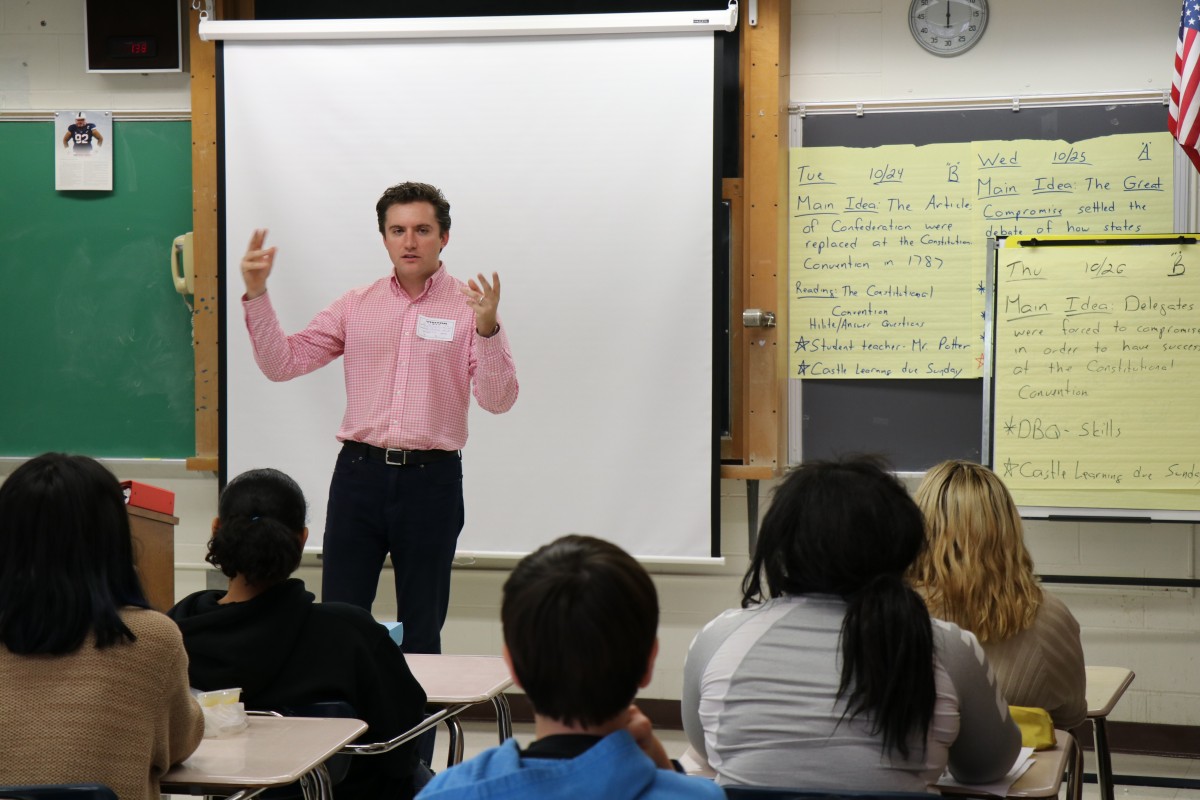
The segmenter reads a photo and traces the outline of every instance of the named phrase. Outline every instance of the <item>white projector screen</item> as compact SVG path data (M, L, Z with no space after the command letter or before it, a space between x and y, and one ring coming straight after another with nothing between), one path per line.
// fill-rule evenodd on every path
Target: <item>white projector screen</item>
M254 363L242 315L239 263L254 227L265 227L278 252L268 288L285 330L295 332L342 293L388 274L391 268L376 225L374 204L386 187L409 179L440 186L450 202L453 223L442 261L457 278L498 271L503 285L500 313L516 362L521 394L511 412L494 417L472 404L464 461L465 529L459 541L459 554L519 554L570 531L602 536L643 557L668 560L712 557L716 479L713 385L714 42L711 32L698 33L451 39L222 42L224 287L222 300L224 361L223 470L228 478L253 467L274 466L296 477L309 499L310 547L319 547L345 397L341 359L314 373L279 385L265 380Z

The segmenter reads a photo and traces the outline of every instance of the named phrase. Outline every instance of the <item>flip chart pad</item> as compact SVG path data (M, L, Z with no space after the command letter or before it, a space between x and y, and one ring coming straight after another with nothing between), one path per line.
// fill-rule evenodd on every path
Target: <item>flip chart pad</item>
M1151 510L1156 518L1195 518L1183 512L1200 511L1200 424L1190 399L1200 381L1200 246L1174 239L1152 244L1135 244L1128 241L1055 240L1010 238L996 260L993 465L1020 505L1045 508Z
M813 380L796 376L794 363L789 383L789 462L832 457L845 453L865 451L884 454L897 470L921 471L946 458L986 459L990 449L990 392L985 392L981 369L970 380L965 373L957 379L932 376ZM809 108L800 121L798 134L805 150L821 147L850 148L860 154L888 145L918 146L997 141L1048 140L1076 145L1112 134L1159 136L1166 126L1161 97L1123 104L1081 102L1054 106L976 107L856 113L818 113ZM1187 204L1186 192L1176 186L1175 208ZM1178 230L1173 223L1155 230ZM979 242L980 253L989 249L987 242Z
M989 240L1008 236L1076 234L1103 236L1171 230L1173 224L1172 141L1167 133L1129 133L1075 141L1021 139L862 148L828 147L793 148L790 166L790 375L805 379L869 378L979 378L984 366L986 276Z

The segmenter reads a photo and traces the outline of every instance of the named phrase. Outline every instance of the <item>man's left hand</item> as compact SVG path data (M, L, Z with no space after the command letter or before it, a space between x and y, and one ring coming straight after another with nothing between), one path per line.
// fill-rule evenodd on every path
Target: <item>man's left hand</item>
M490 337L497 331L497 310L500 298L500 281L498 273L494 272L490 284L483 274L478 274L476 279L469 280L466 287L459 287L466 298L467 305L474 311L476 319L476 330L481 336Z

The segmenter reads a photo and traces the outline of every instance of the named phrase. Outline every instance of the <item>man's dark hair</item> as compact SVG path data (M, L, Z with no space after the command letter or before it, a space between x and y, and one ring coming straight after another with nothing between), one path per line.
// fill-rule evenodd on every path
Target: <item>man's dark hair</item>
M137 638L119 617L122 606L149 607L135 571L130 526L122 489L114 474L89 457L50 453L34 458L17 468L0 487L0 644L13 653L61 655L77 651L89 634L94 634L96 647L103 648Z
M218 508L218 523L208 547L207 561L220 569L225 576L232 578L240 574L251 586L268 587L284 581L298 568L302 553L301 533L305 523L306 503L302 490L291 477L275 469L256 469L241 474L228 483L221 493Z
M447 234L451 228L450 205L440 190L430 184L418 182L405 182L388 188L381 197L376 205L379 233L384 234L386 213L391 206L420 202L428 202L433 206L441 234Z
M646 672L656 639L659 611L656 588L644 568L621 548L604 540L571 534L544 546L520 561L504 585L501 611L504 637L517 678L538 714L566 724L600 725L629 707Z

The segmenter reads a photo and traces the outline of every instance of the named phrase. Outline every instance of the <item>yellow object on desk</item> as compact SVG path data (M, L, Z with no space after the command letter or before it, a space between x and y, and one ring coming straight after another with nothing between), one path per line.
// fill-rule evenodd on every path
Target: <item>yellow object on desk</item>
M1022 746L1032 748L1036 751L1050 749L1056 746L1056 739L1052 719L1045 709L1034 707L1010 706L1010 714L1020 729L1022 738Z

